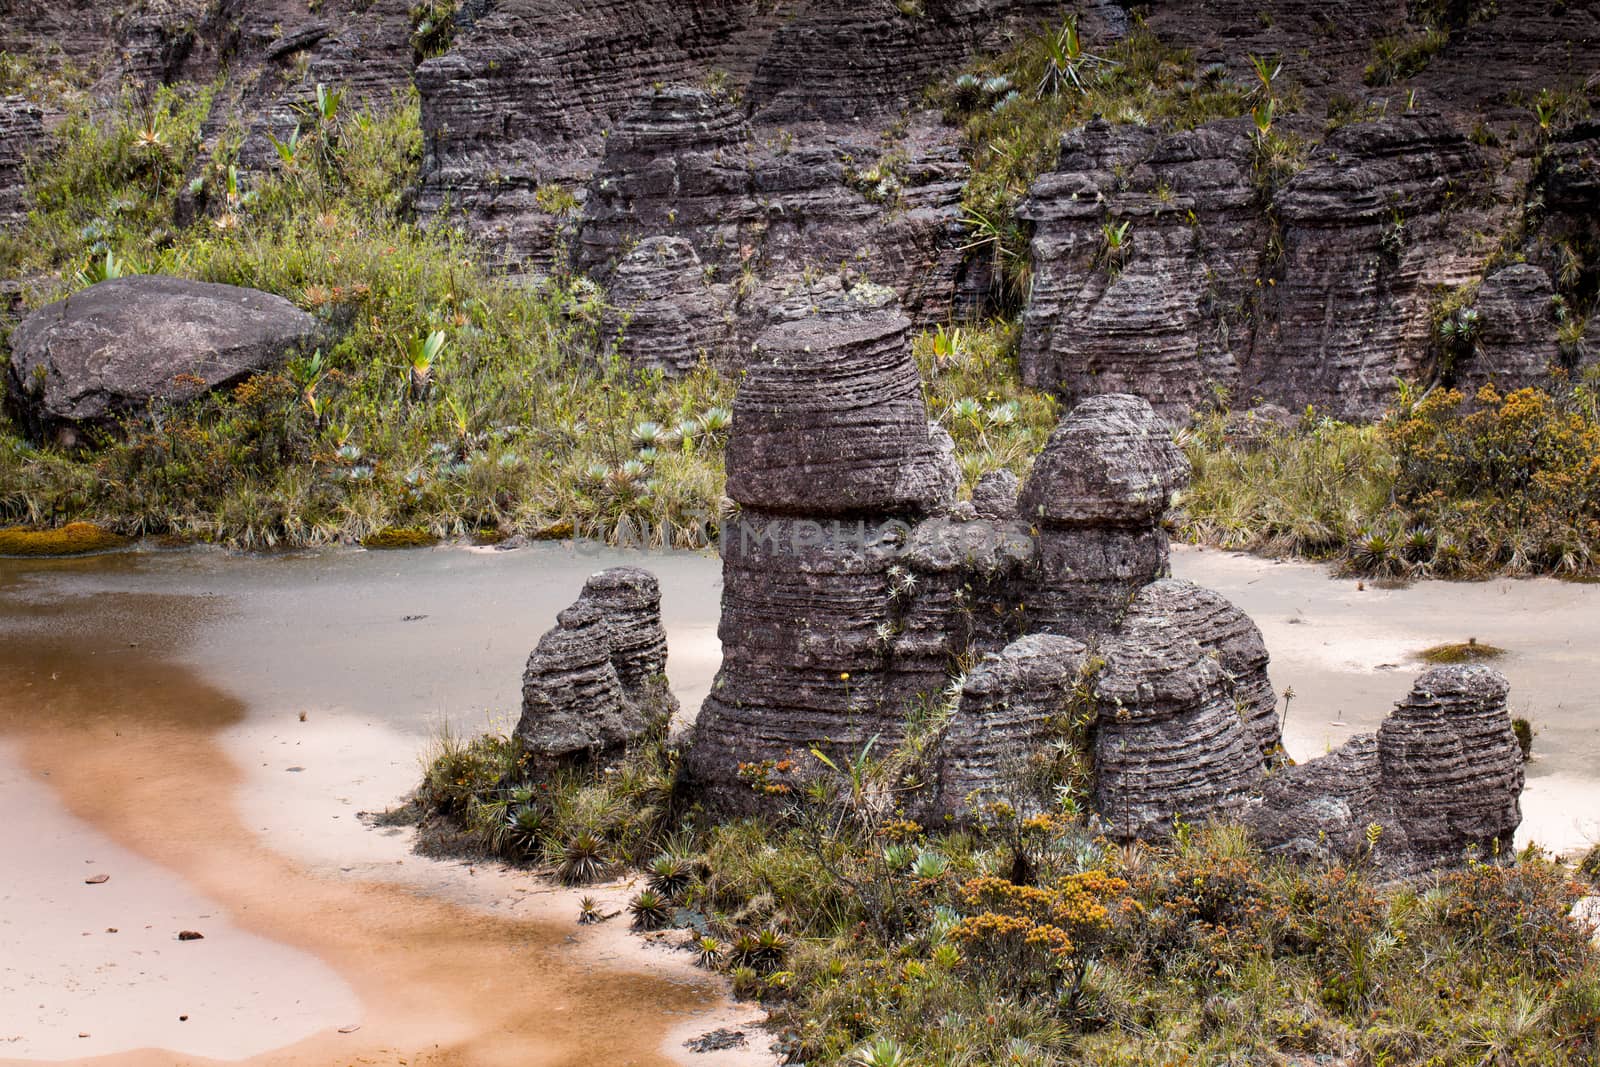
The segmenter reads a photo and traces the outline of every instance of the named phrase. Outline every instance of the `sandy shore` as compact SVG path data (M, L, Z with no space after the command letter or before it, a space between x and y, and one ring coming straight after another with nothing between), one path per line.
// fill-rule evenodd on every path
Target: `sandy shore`
M239 620L230 605L140 593L98 594L89 613L70 596L52 598L9 628L0 658L0 802L16 813L0 838L7 855L26 857L24 877L7 880L0 936L0 1063L54 1060L139 1065L227 1061L266 1064L771 1064L757 1010L727 1000L722 982L698 970L674 946L682 933L652 943L628 933L622 917L595 928L576 925L579 892L547 885L526 872L424 860L411 855L409 832L368 826L358 813L388 807L416 782L424 739L373 714L278 699L252 684L243 700L167 651L207 644L203 631ZM241 643L264 675L281 666L299 698L318 671L265 638ZM684 1041L726 1026L749 1034L746 1047L708 1055L688 1052ZM594 891L620 910L629 886ZM243 623L271 630L284 620L267 611ZM203 940L179 941L179 930L201 931Z

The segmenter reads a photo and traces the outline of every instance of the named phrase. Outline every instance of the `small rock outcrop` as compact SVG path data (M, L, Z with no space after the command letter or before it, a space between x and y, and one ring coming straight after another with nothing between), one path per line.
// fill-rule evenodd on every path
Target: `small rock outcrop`
M139 414L155 401L185 401L281 365L291 352L315 342L317 322L281 297L249 289L159 276L133 276L105 281L27 315L11 335L12 357L6 369L8 393L24 424L36 438L52 437L70 445L89 429L109 426L124 416Z
M1038 745L1018 744L1018 739L1042 739L1071 708L1075 690L1083 680L1089 652L1082 643L1056 635L1034 634L1022 637L995 653L990 653L967 675L949 723L940 735L929 782L931 811L938 816L961 817L968 806L1001 784L1028 778L1028 762L1039 757Z
M1515 830L1520 822L1520 796L1524 781L1523 761L1507 709L1508 684L1497 671L1482 665L1437 667L1425 673L1375 734L1358 735L1327 756L1278 771L1268 779L1262 796L1247 817L1257 838L1269 852L1301 858L1350 860L1370 854L1379 868L1398 878L1461 862L1470 850L1483 859L1511 855Z
M1203 610L1197 588L1185 583L1155 583L1140 590L1102 651L1105 667L1095 681L1096 728L1094 736L1095 806L1116 839L1153 838L1169 833L1174 817L1194 822L1241 812L1266 763L1239 705L1235 681L1223 667L1219 650L1209 645L1216 635L1196 625Z
M522 714L514 735L525 751L537 761L550 764L608 756L644 734L657 716L671 713L675 705L663 681L668 647L661 620L659 583L649 571L632 567L614 567L591 576L576 602L559 614L557 625L543 636L529 658L524 672Z

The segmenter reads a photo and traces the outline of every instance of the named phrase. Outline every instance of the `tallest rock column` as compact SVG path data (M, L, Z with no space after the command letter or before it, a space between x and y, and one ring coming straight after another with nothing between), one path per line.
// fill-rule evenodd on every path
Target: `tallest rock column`
M723 810L753 809L758 798L739 781L739 767L781 763L813 748L847 757L876 737L887 747L899 742L907 712L917 699L943 688L947 663L940 649L919 645L909 652L895 641L899 599L897 561L913 523L951 503L958 480L948 437L929 423L908 341L909 321L884 299L860 288L827 297L806 316L777 323L763 332L735 402L733 431L727 448L728 492L740 510L721 532L724 591L720 628L724 661L699 717L686 768L704 802Z

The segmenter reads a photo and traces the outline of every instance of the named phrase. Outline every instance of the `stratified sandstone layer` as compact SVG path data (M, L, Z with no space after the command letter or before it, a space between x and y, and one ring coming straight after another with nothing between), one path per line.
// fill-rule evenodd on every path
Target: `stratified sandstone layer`
M529 657L524 674L522 714L514 735L525 752L540 762L550 764L611 755L644 734L656 716L670 714L672 702L665 684L667 645L661 621L659 583L649 571L632 567L614 567L591 576L576 602L559 615L557 626L545 633Z
M1480 665L1439 667L1425 673L1375 734L1358 735L1327 756L1278 771L1268 779L1261 799L1253 805L1247 821L1268 852L1306 859L1370 859L1387 874L1405 876L1462 862L1470 854L1484 860L1509 856L1520 817L1520 795L1524 780L1523 761L1507 709L1507 682L1496 670Z
M947 439L930 433L919 375L909 350L909 320L884 302L887 294L863 291L839 295L817 313L774 324L762 334L733 410L737 430L727 450L727 494L743 506L794 515L825 516L929 511L954 498L956 472Z

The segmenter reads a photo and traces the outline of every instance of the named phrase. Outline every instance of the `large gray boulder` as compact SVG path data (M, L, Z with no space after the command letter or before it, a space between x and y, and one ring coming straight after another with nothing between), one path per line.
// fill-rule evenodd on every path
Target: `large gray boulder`
M314 343L318 327L314 319L281 297L250 289L149 274L109 280L37 310L23 319L11 336L12 357L6 372L7 392L30 434L75 445L87 429L109 426L123 416L140 413L154 400L183 402L281 365L291 352Z

